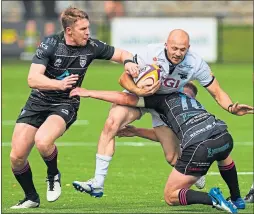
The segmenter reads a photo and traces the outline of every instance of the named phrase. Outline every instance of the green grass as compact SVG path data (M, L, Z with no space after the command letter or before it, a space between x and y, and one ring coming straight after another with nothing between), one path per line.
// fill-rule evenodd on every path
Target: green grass
M222 32L223 36L223 44L222 48L223 52L223 61L226 62L253 62L253 26L223 26Z
M124 146L122 142L150 142L140 138L125 138L117 139L116 152L110 166L105 186L105 196L100 199L95 199L87 195L74 191L71 184L75 180L85 180L93 177L95 164L96 145L110 107L109 103L91 99L82 99L78 120L89 120L89 125L72 126L57 142L70 142L70 146L58 146L59 158L58 162L62 175L62 194L59 200L53 203L46 202L46 167L35 148L29 158L33 173L34 181L41 198L41 205L39 209L27 210L18 210L14 212L25 213L169 213L208 212L213 213L217 211L209 207L197 205L182 207L168 207L163 200L163 189L171 168L165 161L162 150L159 145L155 146L150 145L139 147ZM238 117L230 114L220 108L209 94L200 86L198 98L210 112L227 122L230 131L236 143L232 154L239 172L253 172L253 144L240 144L246 142L253 142L253 117L249 115L244 117ZM3 122L15 120L27 98L30 90L26 82L29 64L17 61L3 61L2 70L2 118ZM252 64L213 64L212 69L224 90L228 92L233 100L248 104L253 105L253 91ZM117 81L122 71L122 66L110 63L95 63L90 67L82 86L89 89L122 90ZM2 146L2 213L14 213L9 208L24 196L11 171L9 160L10 146ZM208 175L205 191L209 191L210 187L217 186L221 188L225 196L228 196L227 186L219 176ZM239 180L242 196L248 192L253 180L253 175L239 175ZM10 142L14 125L2 124L2 142ZM145 115L143 119L134 123L137 126L150 128L151 120L149 115ZM239 213L253 213L253 205L248 204L246 210ZM215 163L209 171L218 172ZM80 142L80 145L71 145L71 142Z

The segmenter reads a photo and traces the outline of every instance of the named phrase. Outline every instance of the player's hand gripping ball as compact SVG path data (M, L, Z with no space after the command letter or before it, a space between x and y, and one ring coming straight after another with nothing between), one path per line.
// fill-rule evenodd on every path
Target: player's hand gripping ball
M139 76L136 81L136 85L140 88L144 88L152 85L159 80L160 80L160 74L161 70L160 69L157 65L153 64L149 65L147 65L143 68L142 69Z

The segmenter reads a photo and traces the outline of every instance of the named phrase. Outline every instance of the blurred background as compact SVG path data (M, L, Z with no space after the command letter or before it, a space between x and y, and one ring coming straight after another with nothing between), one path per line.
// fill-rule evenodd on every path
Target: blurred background
M253 50L253 8L253 1L152 1L107 1L47 1L2 1L2 43L3 57L9 56L20 57L23 59L30 59L40 39L45 36L49 35L62 29L61 28L58 18L62 10L71 5L78 7L86 11L90 16L92 36L110 44L136 51L132 46L142 45L153 42L164 42L169 31L176 26L188 30L191 36L192 41L192 45L202 46L203 50L198 51L207 61L216 62L251 62Z
M253 105L253 1L75 1L54 1L2 1L2 122L2 213L14 213L8 208L23 197L22 191L11 172L9 158L12 134L16 120L29 95L31 89L27 86L27 77L32 57L41 39L45 36L61 30L59 19L59 13L70 5L78 7L86 11L90 17L92 37L96 38L115 46L120 47L132 52L142 49L146 44L165 41L170 30L177 28L185 29L190 35L191 41L191 48L207 61L223 89L229 94L233 101ZM101 200L95 200L85 195L81 195L73 190L71 182L75 180L86 180L92 177L94 172L97 143L111 104L93 99L82 99L77 121L70 128L56 143L59 151L58 162L62 175L62 196L56 203L48 203L45 196L46 186L44 179L46 175L46 167L36 149L32 150L29 160L33 171L34 181L41 198L41 206L38 212L43 213L79 213L83 212L92 213L150 213L175 211L175 213L198 212L215 213L211 208L197 205L182 207L168 207L163 200L163 188L171 168L166 162L159 144L138 137L126 138L117 138L116 153L111 164L105 187L105 197ZM230 114L222 109L218 105L205 89L197 84L199 90L197 98L210 112L226 122L235 142L232 155L238 169L240 186L243 197L247 194L253 181L253 115L238 117ZM95 60L89 67L82 86L89 89L106 90L123 90L117 82L123 70L123 65L100 60ZM207 184L204 192L216 185L220 187L225 196L229 196L227 188L219 174L215 163L207 174ZM146 114L142 119L133 123L139 127L151 128L151 116ZM253 213L253 206L248 205L244 213ZM26 213L33 212L35 210L26 210Z

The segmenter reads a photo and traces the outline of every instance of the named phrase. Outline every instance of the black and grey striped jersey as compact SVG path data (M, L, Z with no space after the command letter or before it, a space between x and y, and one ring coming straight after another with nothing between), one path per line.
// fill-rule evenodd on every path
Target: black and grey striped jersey
M68 76L72 74L79 74L79 79L73 87L81 86L83 80L90 64L94 59L103 59L107 60L111 59L114 53L115 48L105 43L95 39L90 38L86 46L71 46L66 44L63 31L59 33L48 37L43 40L37 49L34 57L33 58L32 63L38 64L42 64L46 66L46 70L44 75L51 79L61 80ZM79 98L75 97L69 99L69 94L70 90L63 91L49 90L44 90L32 89L31 93L30 98L35 101L42 101L56 103L70 103L79 105Z
M157 94L149 97L144 97L145 107L154 109L160 114L161 118L174 132L181 141L181 147L184 148L192 144L194 144L207 139L211 136L218 134L223 131L227 129L227 125L222 121L215 118L215 116L206 111L204 107L195 99L188 96L180 92L173 92L175 93L165 95L161 94Z

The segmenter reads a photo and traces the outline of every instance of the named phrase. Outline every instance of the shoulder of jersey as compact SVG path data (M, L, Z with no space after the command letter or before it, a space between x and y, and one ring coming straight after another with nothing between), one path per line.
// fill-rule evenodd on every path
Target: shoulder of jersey
M200 65L200 64L203 60L199 55L194 52L189 50L186 55L184 61L186 63L191 63L193 65Z
M45 44L55 47L53 46L56 46L59 41L63 40L63 32L58 33L54 34L48 36L44 38Z
M99 43L103 43L106 44L106 43L97 39L91 38L91 36L88 40L88 43L87 44L92 46L93 47L98 47L99 45Z

